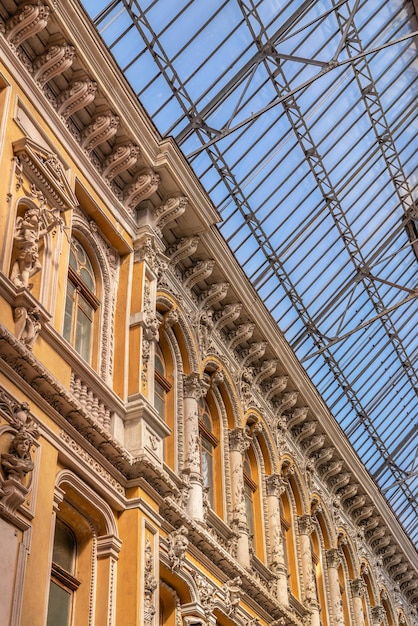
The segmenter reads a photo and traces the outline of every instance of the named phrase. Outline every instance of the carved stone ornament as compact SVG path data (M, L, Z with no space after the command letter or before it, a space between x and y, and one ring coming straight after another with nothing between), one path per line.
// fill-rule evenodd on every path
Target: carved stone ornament
M190 268L184 273L184 286L190 289L196 284L201 281L206 280L211 274L215 265L215 260L211 259L207 259L198 261Z
M38 336L42 326L38 308L28 309L23 306L17 306L13 311L15 326L15 332L16 338L22 342L27 348L31 350Z
M365 593L367 589L367 586L363 578L359 578L351 581L350 580L351 592L353 597L362 597Z
M211 614L214 606L215 597L214 596L214 588L212 584L202 575L199 572L194 573L194 577L197 589L199 594L200 602L207 618Z
M67 178L64 167L57 156L27 137L23 137L13 143L13 150L18 167L17 172L18 176L17 189L21 188L24 174L31 185L29 196L35 198L43 198L48 205L61 213L73 209L78 205L78 201ZM40 190L40 194L34 190Z
M214 328L219 331L225 326L230 323L234 321L239 317L242 307L241 303L235 302L237 303L231 303L227 305L214 315Z
M89 125L84 128L80 136L82 148L89 152L97 146L111 139L116 134L120 120L118 116L110 112L97 115Z
M94 100L97 89L97 84L93 81L87 78L83 80L77 80L72 83L70 87L57 96L56 101L57 110L60 115L66 119L79 110L86 107Z
M229 443L231 450L241 452L239 453L244 454L249 447L252 441L252 437L248 436L248 434L241 428L236 428L229 431Z
M228 617L236 612L239 605L240 600L241 596L241 586L242 582L240 577L238 576L233 579L226 581L223 586L225 607Z
M186 527L182 525L180 528L169 534L167 538L169 543L168 556L172 570L179 568L181 568L189 542L188 537L188 531Z
M170 263L174 266L181 260L186 257L192 255L196 250L199 242L199 238L196 234L195 236L184 237L180 239L177 243L170 247L167 251L167 255L170 259Z
M134 166L140 155L140 148L131 142L125 144L117 145L109 156L104 162L102 174L104 178L110 182L119 174Z
M194 372L189 375L184 375L183 380L184 396L186 397L193 398L197 401L201 399L205 394L207 390L207 385L200 377L199 373Z
M244 324L240 324L235 331L231 332L228 337L229 341L228 348L231 350L235 349L239 344L248 341L251 337L254 331L255 325L252 321Z
M18 216L16 220L13 251L12 258L13 259L10 278L14 285L19 288L23 287L30 290L34 285L29 280L42 269L39 260L39 247L41 239L54 228L63 221L59 218L52 215L42 206L40 207L33 206L27 208L23 216Z
M304 515L299 517L298 518L298 524L299 534L308 535L312 534L312 533L315 528L315 522L314 518L310 515Z
M340 565L342 561L341 553L339 549L337 548L332 548L326 551L326 556L327 566L330 568L338 568Z
M286 488L286 483L283 479L279 474L274 474L266 477L266 491L268 496L274 496L278 498L285 492Z
M263 394L267 401L272 400L276 396L283 392L286 388L289 377L287 376L278 376L275 377L265 385L263 387Z
M124 202L127 207L131 209L135 208L140 202L149 198L157 189L160 182L160 176L151 169L147 169L139 172L131 183L124 189Z
M210 286L208 290L204 291L200 296L199 301L199 305L201 309L208 309L221 300L226 297L229 287L229 282L222 282L220 283L215 283Z
M31 448L34 442L39 436L38 428L29 414L29 406L26 402L19 404L14 402L9 397L2 393L0 397L0 407L7 416L9 425L0 429L0 463L1 467L0 476L0 512L13 516L18 507L24 502L30 490L31 476L34 466L31 456Z
M42 85L43 85L56 76L58 76L71 67L75 54L75 49L73 46L66 43L54 44L48 47L46 51L35 59L33 63L33 76L36 81Z
M149 626L152 624L154 615L155 615L156 611L154 604L153 597L155 591L157 587L157 582L154 576L154 561L151 543L148 538L145 545L144 564L144 625Z
M179 319L179 309L177 308L173 308L165 314L163 322L165 328L168 329L178 323Z
M155 216L156 220L155 225L157 229L161 232L166 225L172 221L180 217L185 212L188 202L188 198L184 196L180 196L175 198L170 198L163 204L158 207L155 212Z
M50 8L40 1L33 3L28 3L21 7L5 24L5 38L16 48L27 39L44 29L47 25L50 12Z
M384 607L380 605L372 607L371 606L372 619L372 623L377 626L380 626L385 620L386 613Z

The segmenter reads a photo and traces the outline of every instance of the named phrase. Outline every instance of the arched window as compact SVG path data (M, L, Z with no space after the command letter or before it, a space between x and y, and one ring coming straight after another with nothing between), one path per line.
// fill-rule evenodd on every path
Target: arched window
M201 460L201 472L203 480L203 485L206 489L210 506L214 509L215 503L214 463L214 450L218 443L218 440L213 433L213 426L209 408L207 401L201 398L199 405L200 454Z
M163 354L159 346L156 346L154 361L154 406L162 420L165 421L166 415L166 393L171 390L171 385L166 377L166 368Z
M257 485L252 478L251 465L247 452L244 457L243 464L244 488L245 503L247 519L250 535L255 541L255 531L254 508L254 494L257 488Z
M91 262L86 252L79 242L73 238L71 242L65 311L63 336L87 362L91 361L93 338L94 317L100 303L96 294L96 280Z
M77 549L77 545L74 533L69 526L57 519L55 529L52 563L49 600L48 607L47 626L68 626L72 621L72 611L74 594L80 583L74 576L76 563Z

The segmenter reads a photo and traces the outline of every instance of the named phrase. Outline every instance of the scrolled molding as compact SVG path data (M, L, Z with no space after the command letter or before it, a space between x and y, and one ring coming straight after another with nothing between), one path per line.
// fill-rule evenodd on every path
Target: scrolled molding
M149 198L158 188L161 179L159 174L155 172L151 169L140 170L131 183L125 187L123 197L125 205L130 209L135 208L140 202ZM133 159L133 155L131 155L131 160L127 160L130 164ZM122 169L128 169L131 165L126 166ZM114 178L116 174L112 174L112 178ZM109 179L109 175L103 174Z
M117 176L136 164L141 152L139 146L130 141L126 143L117 145L112 152L103 163L102 175L109 183Z
M33 3L26 3L10 18L6 21L5 28L5 36L8 42L16 48L28 39L44 29L47 25L50 14L50 7L40 1Z
M34 59L32 66L34 79L42 86L54 77L59 75L70 68L73 62L75 54L75 48L66 42L61 44L54 44L48 47L47 50Z
M81 145L83 149L89 152L102 143L108 141L116 134L120 120L119 116L109 112L99 114L94 118L90 124L83 129L80 135Z
M84 80L80 79L75 81L65 90L57 96L56 101L57 112L66 119L79 110L89 105L95 99L97 88L97 83L86 77Z

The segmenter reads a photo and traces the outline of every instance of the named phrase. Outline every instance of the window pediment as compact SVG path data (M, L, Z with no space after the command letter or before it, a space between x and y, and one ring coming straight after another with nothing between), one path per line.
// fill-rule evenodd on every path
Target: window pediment
M13 143L13 148L14 154L19 160L23 173L32 184L43 193L49 205L53 208L59 209L61 213L67 211L78 205L77 199L70 186L65 174L64 168L57 155L40 146L29 138L25 137Z

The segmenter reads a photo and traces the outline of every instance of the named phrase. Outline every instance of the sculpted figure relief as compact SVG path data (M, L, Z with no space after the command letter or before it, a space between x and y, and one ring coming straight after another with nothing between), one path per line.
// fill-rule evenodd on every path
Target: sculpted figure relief
M1 456L1 463L6 479L12 478L20 482L23 480L27 473L33 470L34 464L30 456L30 450L32 442L29 434L24 431L21 431L15 435L10 446L9 453L3 453Z
M29 280L41 269L41 265L39 261L39 246L40 240L56 226L60 222L60 218L54 218L47 224L41 215L46 212L37 207L30 207L25 212L23 216L17 217L14 238L14 254L15 260L13 264L10 277L15 286L20 287L25 287L30 290L34 285Z

